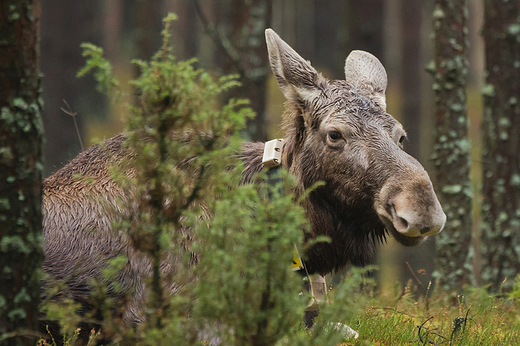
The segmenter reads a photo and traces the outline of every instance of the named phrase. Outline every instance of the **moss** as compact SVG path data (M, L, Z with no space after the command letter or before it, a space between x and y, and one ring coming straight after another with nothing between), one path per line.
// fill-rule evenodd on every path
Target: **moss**
M31 301L31 297L27 292L27 291L25 287L23 287L14 298L14 302L18 304Z
M484 84L481 89L481 91L482 95L490 97L493 97L495 94L495 89L494 85L490 84Z
M5 211L10 209L10 205L9 200L8 198L0 198L0 210L5 210Z
M460 220L456 219L451 222L451 227L454 228L460 228L458 227L462 226L462 222ZM454 235L457 236L457 234Z
M458 185L447 185L442 187L441 190L443 193L450 194L457 194L461 192L462 190L462 186L457 184Z
M17 21L20 17L20 12L17 11L17 7L16 6L11 4L12 5L9 5L8 21L12 22Z
M450 106L452 110L453 110L457 112L459 112L465 109L465 105L459 103L455 103Z
M0 251L3 252L11 252L15 250L16 252L21 253L30 253L31 251L30 245L26 244L22 238L18 235L14 235L10 236L3 236L1 240L0 241Z
M436 20L445 18L445 13L443 9L438 6L437 5L433 12L433 18L436 19Z
M498 123L499 127L503 127L507 128L511 126L511 120L507 117L501 117L498 121Z
M512 23L514 24L510 24L507 28L507 32L511 35L516 36L520 35L520 24L516 23Z

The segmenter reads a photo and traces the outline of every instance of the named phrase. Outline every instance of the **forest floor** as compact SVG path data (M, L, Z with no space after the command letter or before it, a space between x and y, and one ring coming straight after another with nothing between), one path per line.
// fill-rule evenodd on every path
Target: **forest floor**
M450 296L440 293L434 294L428 299L421 297L415 300L411 294L406 294L397 299L374 298L360 315L350 321L349 325L359 333L359 339L344 342L343 346L422 345L502 345L520 346L520 316L518 312L520 308L519 297L513 297L510 293L500 297L489 295L484 288L471 288L465 296Z

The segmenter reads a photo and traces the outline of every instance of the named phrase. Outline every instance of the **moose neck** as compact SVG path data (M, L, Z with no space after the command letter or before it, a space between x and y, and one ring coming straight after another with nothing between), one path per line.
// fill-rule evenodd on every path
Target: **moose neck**
M354 207L349 207L331 197L330 191L336 187L326 185L317 188L308 195L303 204L312 227L311 233L306 235L307 240L320 235L328 236L334 241L315 244L308 249L305 263L310 273L328 273L342 268L349 264L360 265L370 264L374 257L377 243L385 240L385 232L384 227L369 201L361 202ZM283 167L298 177L299 184L295 191L297 195L301 195L308 188L320 180L318 176L312 176L301 167L302 155L297 141L292 137L286 138L282 157ZM249 183L253 181L256 174L262 171L263 167L261 162L264 148L264 143L245 143L241 158L245 166L242 182Z
M332 186L332 182L325 181L325 185L318 187L312 191L303 203L308 218L312 227L311 234L306 234L306 240L321 235L330 236L331 242L321 242L310 247L306 252L307 258L305 262L309 273L315 273L326 274L350 264L361 266L371 263L374 259L377 243L385 240L385 228L373 207L373 201L356 200L355 205L349 205L333 196L331 192L340 190L340 186ZM284 166L293 174L297 176L299 184L296 190L296 195L302 195L304 191L323 179L314 167L316 158L312 152L303 149L303 142L305 138L305 133L299 129L298 125L294 124L286 139L282 159Z
M355 208L342 207L335 201L331 199L327 189L323 185L311 192L304 203L307 216L312 226L312 234L308 235L307 239L321 235L331 237L331 242L320 242L310 247L306 252L307 258L305 263L309 272L324 274L340 269L350 264L360 266L371 263L374 258L377 244L385 239L384 226L370 206L359 206Z

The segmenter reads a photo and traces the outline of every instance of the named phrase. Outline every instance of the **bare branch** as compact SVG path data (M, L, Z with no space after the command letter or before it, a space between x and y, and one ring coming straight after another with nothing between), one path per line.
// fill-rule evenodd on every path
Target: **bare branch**
M83 151L85 150L76 120L76 116L78 113L72 111L70 106L64 98L63 101L67 107L68 108L67 110L62 107L59 108L65 113L69 115L73 118L73 120L77 134L80 144L82 152Z

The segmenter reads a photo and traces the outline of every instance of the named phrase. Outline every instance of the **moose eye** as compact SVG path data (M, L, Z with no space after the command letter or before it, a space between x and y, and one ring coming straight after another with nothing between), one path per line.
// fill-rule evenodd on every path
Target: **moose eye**
M337 131L333 131L335 130L331 131L328 131L327 133L330 139L333 140L337 140L341 138L341 134Z

